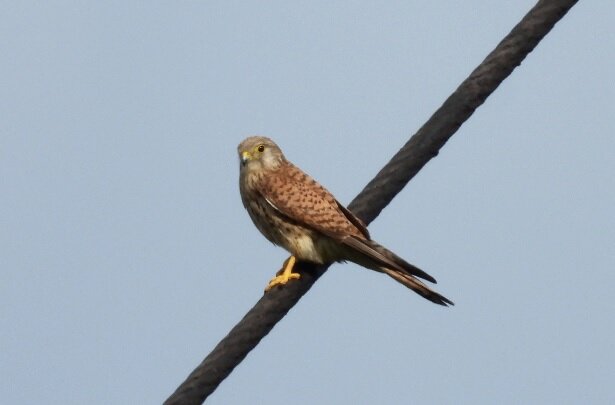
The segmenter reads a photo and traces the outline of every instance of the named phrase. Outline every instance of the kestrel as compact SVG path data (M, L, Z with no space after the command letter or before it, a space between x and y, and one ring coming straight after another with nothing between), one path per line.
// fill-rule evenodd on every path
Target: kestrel
M300 169L287 160L278 146L270 138L255 136L243 140L238 147L240 162L240 192L243 203L255 225L269 241L286 249L291 255L285 262L282 268L266 287L266 291L276 286L283 285L291 280L300 278L300 274L292 271L296 259L321 264L345 261L351 261L372 270L384 273L434 303L445 306L454 304L448 299L427 287L417 277L436 283L435 278L407 262L371 239L365 224L338 201L331 193Z

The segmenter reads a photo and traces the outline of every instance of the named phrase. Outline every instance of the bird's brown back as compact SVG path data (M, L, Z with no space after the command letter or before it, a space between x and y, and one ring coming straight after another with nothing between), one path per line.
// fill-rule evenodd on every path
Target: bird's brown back
M264 197L286 216L306 226L331 237L353 236L364 238L369 237L348 218L339 203L331 193L311 177L290 162L286 161L279 168L270 171L265 175L261 177L258 186L259 190Z

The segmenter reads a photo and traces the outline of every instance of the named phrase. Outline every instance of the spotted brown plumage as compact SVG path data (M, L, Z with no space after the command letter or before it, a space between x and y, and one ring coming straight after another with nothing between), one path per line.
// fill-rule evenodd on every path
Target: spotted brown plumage
M451 301L426 286L417 277L436 283L433 277L409 263L371 239L365 224L335 199L331 193L300 169L287 160L278 146L270 138L255 136L244 139L238 147L240 162L240 192L243 203L255 225L269 241L284 248L291 253L283 268L269 284L267 290L275 286L286 284L289 280L299 278L300 274L291 272L296 259L322 264L341 261L351 261L370 269L382 272L429 300L440 305L454 305Z

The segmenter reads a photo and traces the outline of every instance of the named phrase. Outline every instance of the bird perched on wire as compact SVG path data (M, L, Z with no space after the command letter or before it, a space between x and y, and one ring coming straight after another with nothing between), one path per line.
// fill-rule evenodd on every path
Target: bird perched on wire
M351 261L372 270L384 273L434 303L445 306L454 305L452 301L427 287L417 277L436 283L435 278L407 262L371 239L365 224L338 201L331 193L300 169L287 160L278 146L269 138L257 136L247 138L238 145L240 164L240 192L242 201L256 227L269 241L284 248L292 254L266 288L266 292L274 287L286 284L291 280L300 278L300 274L292 271L296 259L321 264L343 261Z

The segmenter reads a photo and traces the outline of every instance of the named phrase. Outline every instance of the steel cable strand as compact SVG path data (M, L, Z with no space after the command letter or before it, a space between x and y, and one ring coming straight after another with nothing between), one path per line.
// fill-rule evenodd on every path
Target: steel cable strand
M437 155L439 150L445 143L525 57L578 0L541 0L499 44L402 148L350 204L349 208L368 225L407 183L429 160ZM301 279L265 294L245 316L197 367L165 402L165 404L199 404L203 402L289 310L294 306L329 266L315 266L308 263L299 262L296 267L302 274Z

